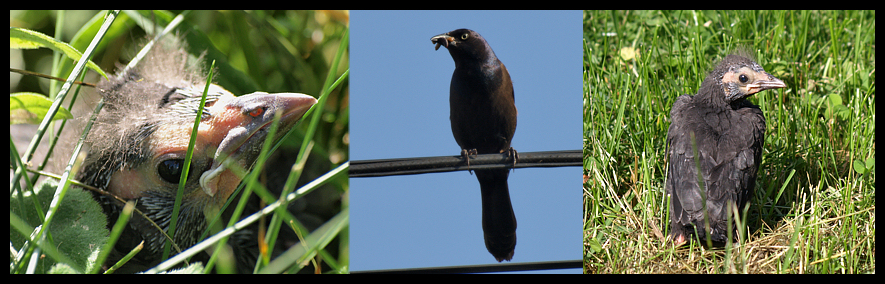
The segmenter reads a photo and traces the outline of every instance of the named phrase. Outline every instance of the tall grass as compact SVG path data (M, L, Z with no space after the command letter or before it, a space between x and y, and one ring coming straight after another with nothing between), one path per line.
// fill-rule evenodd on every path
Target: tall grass
M293 160L300 150L309 149L306 162L290 175L288 163L282 168L270 166L259 176L259 180L265 180L272 176L282 176L290 191L307 183L347 160L349 156L346 137L348 132L347 31L348 27L348 13L305 11L194 11L187 14L185 22L174 32L188 44L188 51L196 56L203 55L206 62L216 60L217 83L239 96L256 91L306 93L322 99L279 146L278 153ZM323 246L301 246L302 252L297 256L283 255L263 267L273 266L273 272L296 272L310 263L323 268L315 271L338 273L347 272L347 218L331 218L336 213L347 214L347 197L348 185L345 173L325 181L327 189L337 202L326 204L332 210L323 221L335 231L316 232L315 236L299 235L301 239L323 239ZM99 47L97 55L93 58L108 74L118 70L115 66L128 62L154 32L155 27L165 25L178 12L158 11L122 12ZM40 31L51 36L60 33L60 39L81 50L89 40L73 37L73 32L91 29L89 19L101 12L11 11L11 25ZM50 68L42 62L52 62L51 53L45 50L34 50L21 53L27 70L46 73L63 73L72 63L66 59ZM50 82L26 78L21 81L11 79L11 89L50 93ZM281 224L276 215L271 215L275 220L266 234L275 235L281 230L297 230L300 226L288 222ZM327 247L330 237L339 237L335 247ZM301 143L306 138L313 142Z
M584 97L585 200L584 253L585 273L866 273L875 272L875 11L584 11ZM765 112L767 124L763 159L746 220L748 237L727 248L706 248L695 242L677 249L664 242L669 227L667 199L663 191L666 174L666 140L671 105L680 94L695 94L713 63L737 48L750 48L766 71L787 83L787 89L760 92L749 99Z

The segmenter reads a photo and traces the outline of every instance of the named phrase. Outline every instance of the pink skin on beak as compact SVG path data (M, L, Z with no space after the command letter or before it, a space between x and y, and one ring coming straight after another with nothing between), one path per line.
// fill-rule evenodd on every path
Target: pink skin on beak
M221 199L227 199L242 179L229 170L232 163L247 171L255 161L265 139L277 139L281 137L318 101L314 98L307 95L295 93L286 93L270 94L262 92L258 92L242 96L222 99L211 106L210 113L214 114L208 121L201 123L201 131L206 123L208 136L202 137L215 142L217 147L211 167L200 176L200 184L204 192L211 197L220 192L224 195ZM280 126L275 137L266 137L276 112L281 112Z

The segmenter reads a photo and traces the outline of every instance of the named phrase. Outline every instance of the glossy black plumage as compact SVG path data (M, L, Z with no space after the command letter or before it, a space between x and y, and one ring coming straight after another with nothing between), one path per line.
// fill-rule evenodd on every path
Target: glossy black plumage
M516 128L517 117L512 82L505 66L496 56L484 38L474 31L466 29L459 29L430 38L437 50L441 45L447 48L455 63L455 67L450 86L450 118L453 135L462 150L462 154L468 162L470 154L508 153L516 160L516 152L509 146ZM499 262L512 259L516 243L516 220L511 203L507 181L509 169L494 169L492 170L474 170L481 187L483 211L482 215L484 236L487 249Z
M681 244L689 240L696 230L701 241L705 240L708 233L713 243L720 244L727 240L728 227L727 220L740 217L730 216L735 205L741 212L753 194L764 142L765 118L759 107L744 99L763 90L786 87L782 81L765 72L762 67L744 55L729 55L718 64L703 81L701 88L695 96L683 95L678 97L671 110L671 124L668 131L667 144L668 168L667 172L666 191L670 196L670 213L671 226L669 237L674 243ZM736 226L732 226L734 231L732 235L736 237ZM704 230L706 221L710 229Z

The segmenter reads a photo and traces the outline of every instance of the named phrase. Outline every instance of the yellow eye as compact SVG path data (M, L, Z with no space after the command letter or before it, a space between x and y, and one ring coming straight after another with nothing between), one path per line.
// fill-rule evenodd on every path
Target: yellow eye
M467 33L461 35L461 40L465 40L469 38L469 34Z

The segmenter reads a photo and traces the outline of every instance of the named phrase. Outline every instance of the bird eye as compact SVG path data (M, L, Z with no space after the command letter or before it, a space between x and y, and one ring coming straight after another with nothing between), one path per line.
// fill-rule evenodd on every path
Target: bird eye
M466 33L461 35L461 40L465 40L469 38L469 34Z
M162 179L170 183L175 184L179 183L181 172L182 174L183 159L171 159L160 162L157 166L157 172Z
M739 81L742 83L747 83L748 79L748 78L745 74L741 74L739 77Z

